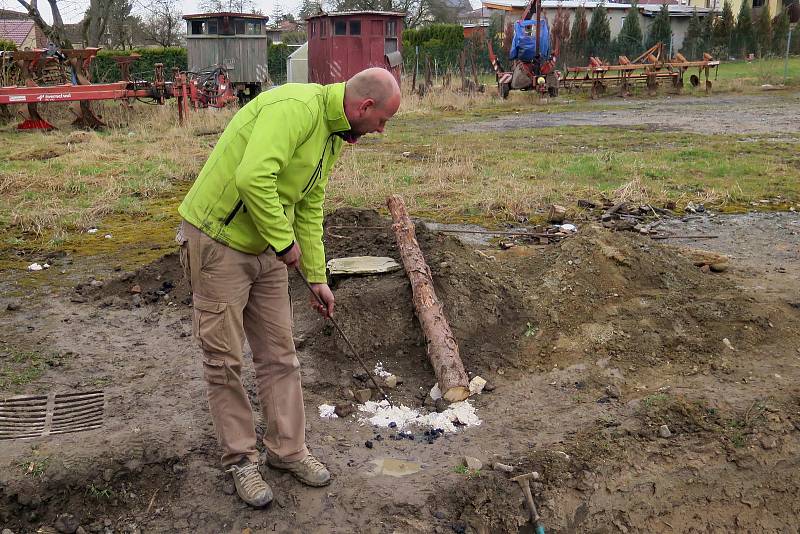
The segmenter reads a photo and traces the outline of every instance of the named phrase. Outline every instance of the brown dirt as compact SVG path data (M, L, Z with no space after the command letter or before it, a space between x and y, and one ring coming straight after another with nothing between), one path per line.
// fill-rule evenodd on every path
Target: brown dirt
M93 531L261 532L517 532L525 517L520 491L504 474L487 466L496 460L515 466L518 474L536 468L543 476L533 489L548 532L793 531L800 506L797 457L800 446L800 316L797 279L776 273L753 284L760 263L777 256L797 262L800 250L781 234L746 245L752 255L735 255L741 239L718 251L733 256L729 272L707 275L673 249L638 236L587 227L558 245L477 250L447 236L419 230L419 238L469 372L485 377L497 389L473 399L484 424L434 441L389 439L395 432L364 427L353 419L321 420L316 406L346 401L346 390L361 386L358 368L333 330L310 311L303 285L292 282L297 342L306 394L309 446L330 465L335 481L326 489L305 488L286 475L264 468L278 498L267 510L251 510L239 503L218 463L218 452L207 411L197 349L192 341L189 296L174 253L98 288L87 285L45 298L24 300L20 311L4 311L0 365L24 350L57 353L59 365L15 393L104 389L107 395L106 422L101 430L34 440L0 441L0 523L19 533L54 524L58 513L70 513ZM405 381L392 395L398 402L420 407L434 379L411 305L409 282L401 273L334 280L339 322L371 366L378 361ZM329 257L365 254L398 257L388 221L371 211L341 210L328 217L327 225L377 227L385 229L330 229L326 238ZM372 460L394 458L421 463L422 471L400 478L374 474ZM462 474L455 469L463 455L479 457L486 466L477 473ZM255 406L257 402L249 373L245 378ZM660 438L659 428L666 423L672 435Z

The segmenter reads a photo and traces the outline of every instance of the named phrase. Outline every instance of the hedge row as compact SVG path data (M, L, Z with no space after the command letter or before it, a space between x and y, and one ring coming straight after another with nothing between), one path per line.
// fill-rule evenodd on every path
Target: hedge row
M135 49L131 51L109 50L101 50L93 61L92 66L93 78L94 82L112 82L121 80L121 74L116 63L113 58L117 56L125 56L135 52L141 56L131 65L131 74L134 79L141 79L152 80L154 76L155 64L162 63L164 67L165 78L171 78L172 68L175 66L184 71L188 68L187 53L186 48L171 47L169 48L149 48Z

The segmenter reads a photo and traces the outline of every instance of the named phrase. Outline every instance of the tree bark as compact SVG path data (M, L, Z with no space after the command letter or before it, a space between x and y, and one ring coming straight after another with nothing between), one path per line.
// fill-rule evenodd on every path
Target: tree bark
M387 198L387 205L394 221L393 228L404 266L412 287L414 308L427 342L427 354L434 369L439 386L445 399L451 402L462 401L469 396L469 381L459 354L459 349L445 316L442 303L436 296L430 270L416 240L414 226L409 217L402 197L394 195Z
M72 43L66 38L62 18L56 0L48 0L50 4L53 18L53 25L51 26L44 21L38 9L36 1L30 3L25 0L17 0L26 10L29 16L48 38L61 49L73 49Z

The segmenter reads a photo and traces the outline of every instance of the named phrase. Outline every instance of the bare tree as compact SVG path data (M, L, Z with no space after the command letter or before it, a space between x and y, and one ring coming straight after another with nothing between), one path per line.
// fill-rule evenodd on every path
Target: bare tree
M146 6L146 14L143 23L143 33L146 38L164 47L177 46L180 42L181 30L183 25L180 7L179 0L152 0Z
M131 0L116 0L113 5L109 19L106 44L113 48L120 49L132 48L135 43L135 37L141 35L141 21L139 17L133 14L134 5Z
M339 11L362 10L374 10L402 12L406 13L405 24L406 28L414 28L426 22L452 22L456 20L459 12L467 10L471 7L468 2L456 2L444 0L332 0L334 10Z
M82 28L84 40L89 47L96 47L104 43L106 31L108 27L112 10L114 6L115 0L90 0L90 4L84 16L82 24ZM52 4L58 0L47 0Z
M226 12L249 13L256 13L256 5L254 0L201 0L199 3L199 7L202 11L209 12Z
M52 15L53 24L51 25L44 21L38 8L36 0L26 1L28 0L17 0L25 9L29 16L42 31L48 39L62 49L72 49L73 46L70 40L66 37L63 20L56 0L48 0Z

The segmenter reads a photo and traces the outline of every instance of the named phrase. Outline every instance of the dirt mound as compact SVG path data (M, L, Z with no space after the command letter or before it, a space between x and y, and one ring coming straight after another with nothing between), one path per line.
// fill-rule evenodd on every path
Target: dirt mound
M663 518L680 530L709 505L704 497L736 483L736 492L754 492L771 510L793 510L791 499L776 500L769 494L796 495L796 430L799 412L793 369L800 313L784 303L740 290L732 273L705 273L675 250L639 236L586 227L557 245L475 249L418 224L418 237L468 371L488 379L496 390L471 398L483 425L431 441L399 438L395 430L364 427L355 416L333 420L316 417L317 405L349 401L347 391L369 386L338 335L309 308L306 287L294 276L290 286L298 351L302 366L310 447L331 466L336 478L324 495L271 471L266 474L280 499L268 512L243 509L224 471L217 468L219 452L205 404L198 349L191 337L190 297L176 253L105 283L81 285L72 297L84 305L57 298L9 317L17 322L9 331L15 347L39 346L75 353L70 362L44 374L35 387L103 388L109 400L103 430L30 443L17 440L5 448L0 473L0 521L20 532L52 524L59 513L82 513L81 524L120 531L134 523L149 531L222 530L321 531L385 531L388 524L408 532L515 532L526 516L517 485L489 467L495 459L516 467L515 474L537 469L543 476L534 488L548 530L663 529ZM435 380L413 310L408 279L403 271L377 276L334 278L338 320L370 367L378 362L404 380L390 395L399 403L433 410L425 396ZM326 217L327 256L384 255L400 260L388 219L370 210L340 210ZM710 504L722 525L759 525L758 505L737 519L738 497L732 494ZM374 461L392 458L419 464L421 470L403 481L376 475ZM243 378L257 417L257 434L264 430L249 364ZM480 474L456 470L464 454L480 458L486 466ZM776 364L769 359L778 351L788 359ZM660 437L660 426L669 425L671 438ZM755 397L774 393L777 398L766 403ZM777 524L790 524L783 511ZM661 518L648 517L653 508Z
M544 247L519 247L506 251L473 249L452 236L428 231L419 224L416 233L468 370L479 375L500 368L527 370L569 365L587 358L615 365L656 366L676 361L691 362L700 369L713 365L725 368L736 355L735 349L744 349L764 339L771 320L722 276L701 271L675 250L638 236L589 227L558 244ZM354 344L374 361L381 361L395 372L431 375L421 333L412 308L410 285L403 270L389 275L335 278L331 282L337 297L338 319ZM190 304L190 296L175 252L158 261L97 288L85 284L77 290L107 305L125 306L173 302ZM389 220L372 210L341 209L325 218L327 256L331 258L359 255L381 255L400 260ZM331 343L332 329L308 310L306 288L294 277L291 283L298 347L326 355L339 365L350 360L342 340ZM727 338L734 350L725 347L722 340ZM327 372L322 375L336 383Z
M154 262L140 268L133 272L126 272L106 283L96 286L92 282L76 285L75 290L78 296L100 302L102 306L114 306L123 308L138 307L144 304L152 304L176 302L186 305L191 304L191 295L188 284L184 276L177 251L165 255Z

